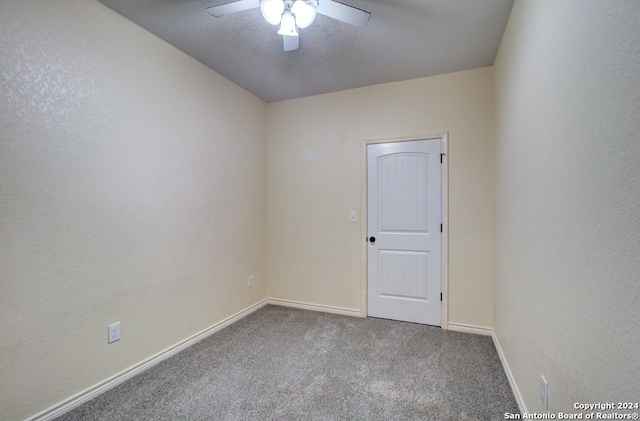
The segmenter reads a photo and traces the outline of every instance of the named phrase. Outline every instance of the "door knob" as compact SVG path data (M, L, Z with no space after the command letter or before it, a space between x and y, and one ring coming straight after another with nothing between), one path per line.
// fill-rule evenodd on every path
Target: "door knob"
M373 236L369 238L369 241L373 244L374 244L376 240L375 237L374 238Z

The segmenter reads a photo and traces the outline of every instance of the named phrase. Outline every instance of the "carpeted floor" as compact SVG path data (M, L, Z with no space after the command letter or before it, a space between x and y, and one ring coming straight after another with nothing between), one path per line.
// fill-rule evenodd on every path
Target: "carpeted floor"
M518 413L518 408L490 337L453 332L422 325L371 318L363 319L266 305L258 311L60 417L57 421L86 420L462 420L502 420L505 412Z

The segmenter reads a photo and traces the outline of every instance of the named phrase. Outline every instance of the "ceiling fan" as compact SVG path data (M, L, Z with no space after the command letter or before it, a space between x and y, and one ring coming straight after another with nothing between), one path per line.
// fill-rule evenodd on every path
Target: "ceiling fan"
M316 13L362 28L369 21L371 14L366 11L350 6L334 0L237 0L227 3L207 8L207 12L217 18L227 15L255 8L260 7L264 17L271 25L281 25L277 33L283 36L283 46L285 51L292 51L299 48L298 28L307 28L314 20Z

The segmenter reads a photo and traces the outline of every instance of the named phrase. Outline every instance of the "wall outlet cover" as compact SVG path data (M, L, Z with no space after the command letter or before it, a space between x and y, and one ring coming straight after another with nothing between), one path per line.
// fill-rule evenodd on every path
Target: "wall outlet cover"
M120 322L115 322L117 323L110 324L108 327L108 343L111 343L119 340L120 338Z
M543 406L545 410L548 410L548 384L544 376L541 376L541 401Z

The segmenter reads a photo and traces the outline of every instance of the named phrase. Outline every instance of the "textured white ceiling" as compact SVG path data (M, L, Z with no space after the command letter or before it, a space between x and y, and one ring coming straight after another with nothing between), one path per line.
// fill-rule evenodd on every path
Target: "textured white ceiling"
M282 37L276 34L278 28L267 23L258 8L218 18L209 15L205 8L225 3L230 0L98 0L104 4L268 102L296 98L381 83L405 80L492 65L513 4L512 0L339 0L344 3L370 12L372 16L365 28L359 28L319 15L310 27L300 30L300 50L285 53L282 48Z

